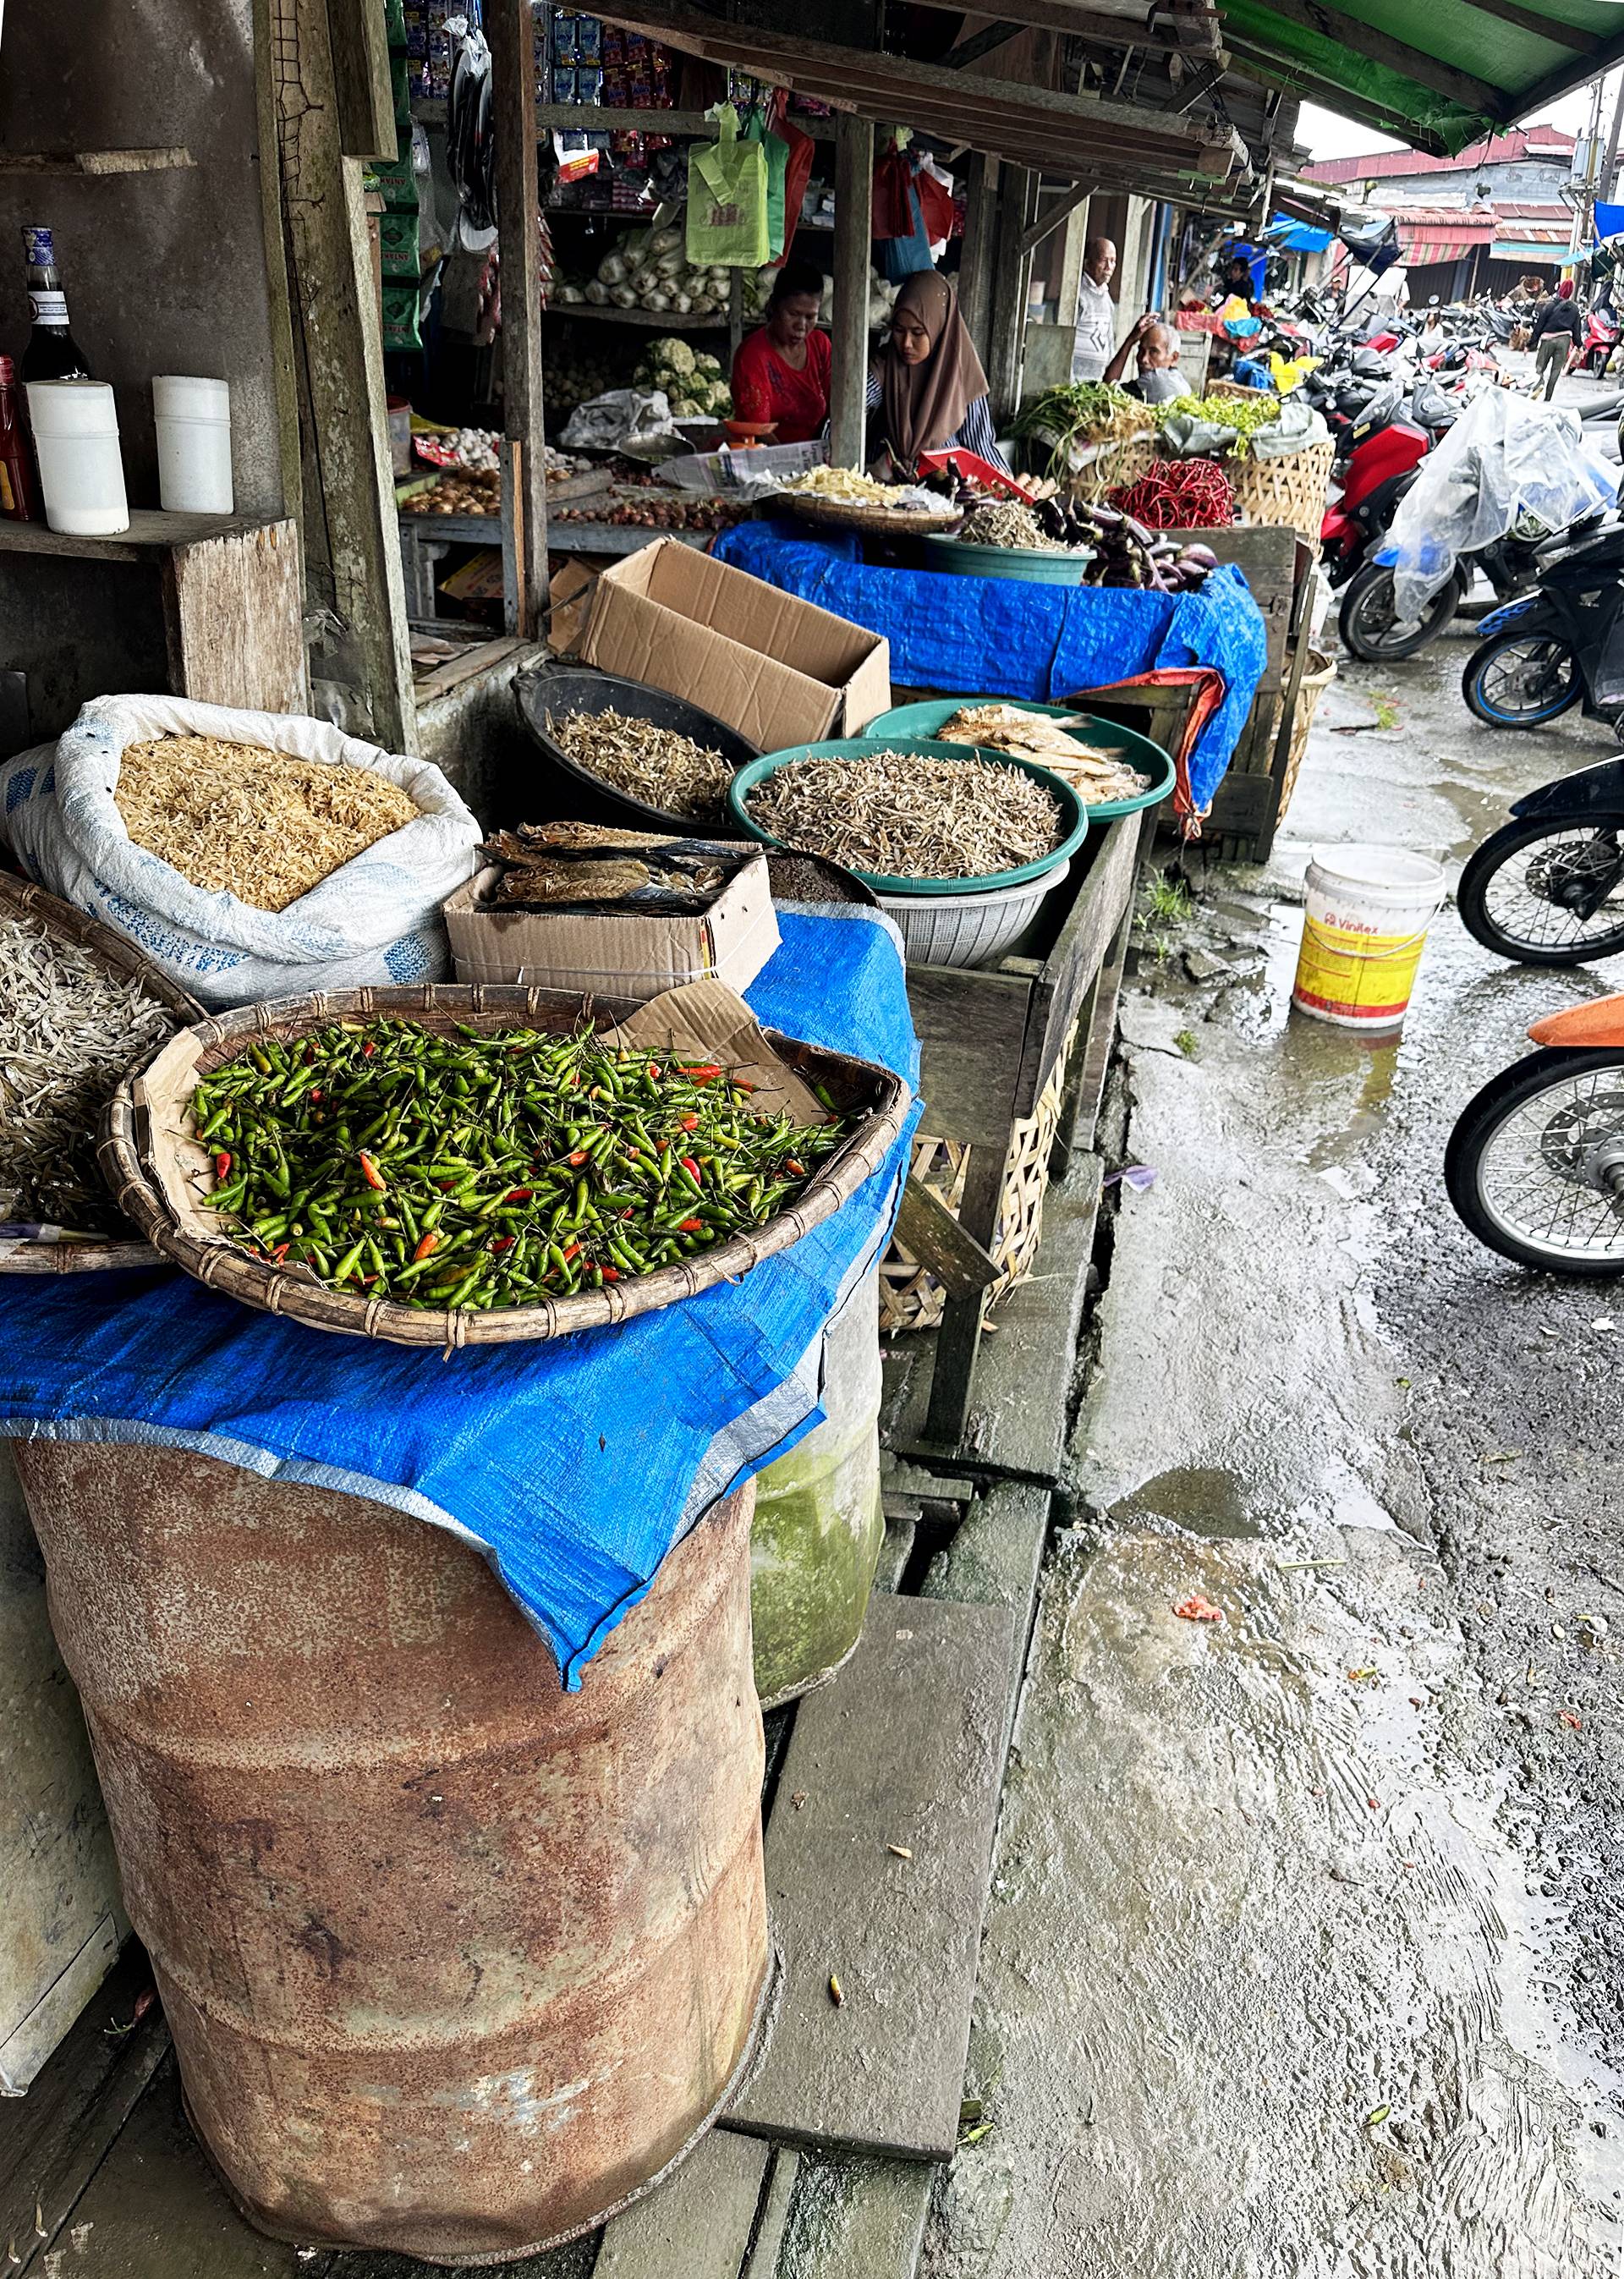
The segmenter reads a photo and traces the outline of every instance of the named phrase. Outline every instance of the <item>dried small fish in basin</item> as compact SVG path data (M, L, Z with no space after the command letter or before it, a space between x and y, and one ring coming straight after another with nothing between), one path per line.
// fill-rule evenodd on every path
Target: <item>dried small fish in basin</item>
M751 817L785 843L867 873L923 879L972 879L1022 867L1053 851L1064 837L1061 806L1046 786L1017 768L976 757L960 759L918 753L877 751L850 758L813 757L786 761L747 795Z
M120 973L80 945L57 940L29 917L0 918L0 1180L8 1220L132 1238L97 1176L95 1155L100 1114L116 1086L132 1069L143 1065L180 1024L133 978Z
M1069 782L1085 803L1098 803L1133 797L1150 787L1152 779L1131 768L1115 752L1084 743L1069 730L1068 721L1081 726L1086 716L1033 714L1009 704L998 703L962 708L934 733L938 740L1000 749L1046 766Z
M619 792L670 815L710 822L722 821L734 768L721 754L653 721L632 717L610 709L599 712L546 716L548 736L577 765Z

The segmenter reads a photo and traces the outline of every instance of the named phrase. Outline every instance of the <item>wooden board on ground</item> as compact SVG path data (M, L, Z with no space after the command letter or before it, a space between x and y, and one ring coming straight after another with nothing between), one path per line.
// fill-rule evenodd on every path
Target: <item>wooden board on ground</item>
M785 2230L781 2268L797 2279L914 2279L929 2211L934 2168L918 2162L870 2158L841 2160L807 2153L801 2155L795 2196ZM744 2279L773 2279L772 2268L759 2274L753 2261Z
M1048 1535L1050 1492L1046 1488L1014 1482L998 1482L982 1491L960 1527L931 1562L922 1586L927 1598L1002 1606L1009 1610L1016 1628L1012 1683L1006 1699L1004 1744L1007 1756L1037 1605L1039 1576Z
M693 2151L669 2181L606 2226L593 2279L738 2279L753 2237L770 2158L770 2147L763 2141L714 2129Z
M857 1652L836 1684L803 1700L778 1786L767 1842L767 1899L786 1970L783 2010L762 2064L725 2125L808 2145L943 2160L954 2151L1003 1758L1002 1706L1011 1678L1015 1628L1007 1609L877 1594Z

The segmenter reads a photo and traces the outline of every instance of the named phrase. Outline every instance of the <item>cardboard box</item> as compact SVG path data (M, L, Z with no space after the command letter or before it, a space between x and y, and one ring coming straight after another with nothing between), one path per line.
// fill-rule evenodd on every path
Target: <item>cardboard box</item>
M500 874L495 865L484 868L445 902L442 908L457 981L515 983L647 1001L670 987L707 978L742 994L778 946L779 937L764 854L760 848L607 832L595 854L613 854L617 848L644 854L663 846L704 847L730 874L701 915L625 911L503 909L484 902Z
M697 705L768 753L806 742L855 735L891 703L888 641L673 539L662 539L628 556L600 578L580 650L584 662L660 688Z

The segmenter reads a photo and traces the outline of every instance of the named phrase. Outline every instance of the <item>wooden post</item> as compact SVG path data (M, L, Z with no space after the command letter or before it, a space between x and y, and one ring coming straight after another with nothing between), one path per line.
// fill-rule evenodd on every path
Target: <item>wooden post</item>
M371 735L391 749L410 751L417 742L408 629L385 405L380 323L363 200L360 162L343 156L326 0L267 0L268 41L257 67L270 74L273 96L306 477L304 533L310 598L329 606L344 629L358 695L370 714Z
M960 311L984 362L991 358L991 318L997 245L999 161L975 151L969 157L966 172L966 217L958 282Z
M992 402L995 415L1005 418L1018 409L1026 322L1026 298L1031 263L1030 254L1022 253L1022 243L1034 219L1038 176L1034 171L1007 166L1001 171L990 359L987 365Z
M866 394L869 358L869 277L870 263L874 128L871 121L842 112L838 119L836 153L831 406L830 457L832 464L861 467L865 461Z
M543 433L542 315L538 236L539 196L532 19L529 0L486 0L486 24L491 51L496 202L502 247L502 336L504 410L503 511L505 619L508 632L535 639L546 605L548 587L546 460Z

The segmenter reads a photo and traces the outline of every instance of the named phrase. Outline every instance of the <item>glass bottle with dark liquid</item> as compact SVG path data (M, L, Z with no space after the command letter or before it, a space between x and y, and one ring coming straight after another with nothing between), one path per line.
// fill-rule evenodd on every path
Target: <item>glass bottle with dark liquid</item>
M19 368L23 381L92 378L90 370L70 331L66 300L56 263L51 229L27 225L23 228L28 291L34 326Z

